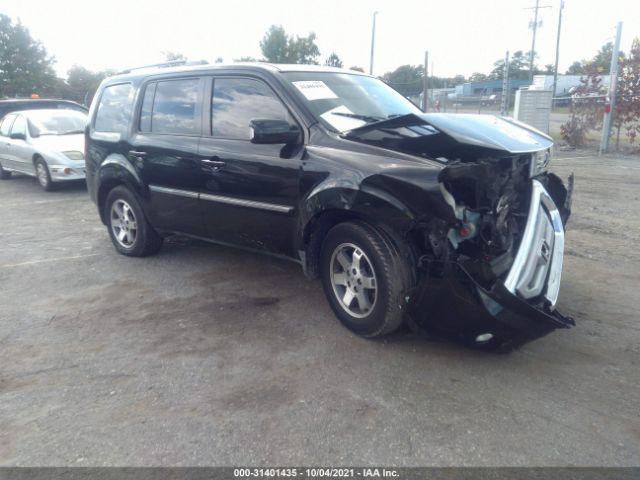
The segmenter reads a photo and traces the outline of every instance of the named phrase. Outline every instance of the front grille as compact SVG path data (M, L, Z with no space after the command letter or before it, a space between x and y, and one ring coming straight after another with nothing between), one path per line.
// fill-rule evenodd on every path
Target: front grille
M558 295L562 268L564 244L564 232L559 211L551 198L541 183L533 179L531 200L526 224L516 257L504 283L508 291L525 299L533 299L543 295L552 307L556 305Z

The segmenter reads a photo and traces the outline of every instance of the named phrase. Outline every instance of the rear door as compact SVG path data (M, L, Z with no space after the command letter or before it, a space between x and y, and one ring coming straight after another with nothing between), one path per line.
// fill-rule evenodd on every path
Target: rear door
M10 136L11 128L15 119L16 115L14 114L7 114L2 120L0 124L0 161L5 168L9 169L13 168L12 163L10 156Z
M135 134L131 136L129 158L140 165L144 183L149 187L151 208L151 220L155 227L163 230L181 232L199 236L203 235L201 218L198 206L198 195L204 184L204 179L198 157L198 148L202 127L202 104L204 85L204 79L199 77L161 79L148 82L144 87L142 104Z
M33 161L34 148L28 143L27 118L19 113L16 117L11 129L11 135L20 134L24 136L24 139L20 139L10 138L9 143L9 154L12 166L15 170L29 174L35 174L35 169Z
M203 219L208 236L222 242L283 255L293 256L293 233L295 225L295 212L298 202L302 147L302 141L297 145L271 144L255 144L251 142L252 133L249 122L254 119L286 120L299 128L299 124L276 92L262 79L246 77L220 77L213 78L213 85L208 89L207 116L205 123L207 130L200 143L199 152L203 164L205 183L200 197Z

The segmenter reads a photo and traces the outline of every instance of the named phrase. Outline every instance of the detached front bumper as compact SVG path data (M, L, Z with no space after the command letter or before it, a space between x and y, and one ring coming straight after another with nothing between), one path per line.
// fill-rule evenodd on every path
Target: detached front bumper
M565 189L559 178L550 175L546 182L549 190L538 180L532 180L532 190L527 222L511 268L488 289L479 284L467 271L462 263L455 262L421 265L424 280L410 296L409 311L416 323L428 329L473 340L477 338L492 338L499 342L515 345L540 337L558 328L568 328L576 324L572 318L564 316L555 309L559 293L564 251L564 226L570 213L573 178L569 178L569 188Z

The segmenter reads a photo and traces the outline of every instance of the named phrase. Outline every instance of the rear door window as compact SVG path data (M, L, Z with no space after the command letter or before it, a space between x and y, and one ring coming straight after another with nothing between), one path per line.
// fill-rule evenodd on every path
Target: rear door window
M201 84L201 79L197 78L170 80L155 82L147 85L143 99L139 127L141 131L162 134L187 135L200 135L201 102L199 100Z
M106 87L102 93L95 120L94 129L99 132L106 132L125 133L127 130L132 109L132 89L131 84L119 84Z
M22 115L18 115L13 123L13 125L11 129L11 134L22 134L26 136L26 132L27 124L25 119Z

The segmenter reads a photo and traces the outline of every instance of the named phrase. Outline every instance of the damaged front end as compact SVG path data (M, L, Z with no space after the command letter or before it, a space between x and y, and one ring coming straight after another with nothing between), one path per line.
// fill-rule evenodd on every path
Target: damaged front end
M440 175L440 189L444 199L453 211L456 222L434 219L425 228L425 254L420 257L419 266L423 277L412 313L413 318L424 327L450 334L461 334L471 342L500 346L517 344L543 335L557 328L567 328L574 324L573 320L560 314L555 308L559 291L564 249L564 228L570 212L572 177L567 190L555 174L542 173L531 178L531 166L536 154L521 154L500 158L488 158L469 163L458 163L444 169Z
M574 321L556 310L564 252L564 227L570 215L573 175L569 179L567 188L557 175L545 171L551 156L552 140L541 132L509 120L486 116L448 115L435 114L394 119L379 128L356 132L359 140L438 160L445 164L438 177L438 187L443 200L450 208L450 215L427 215L414 224L411 234L421 245L418 263L420 278L417 288L406 296L410 317L415 324L431 331L463 338L474 345L492 347L512 347L543 335L555 329L573 327Z

